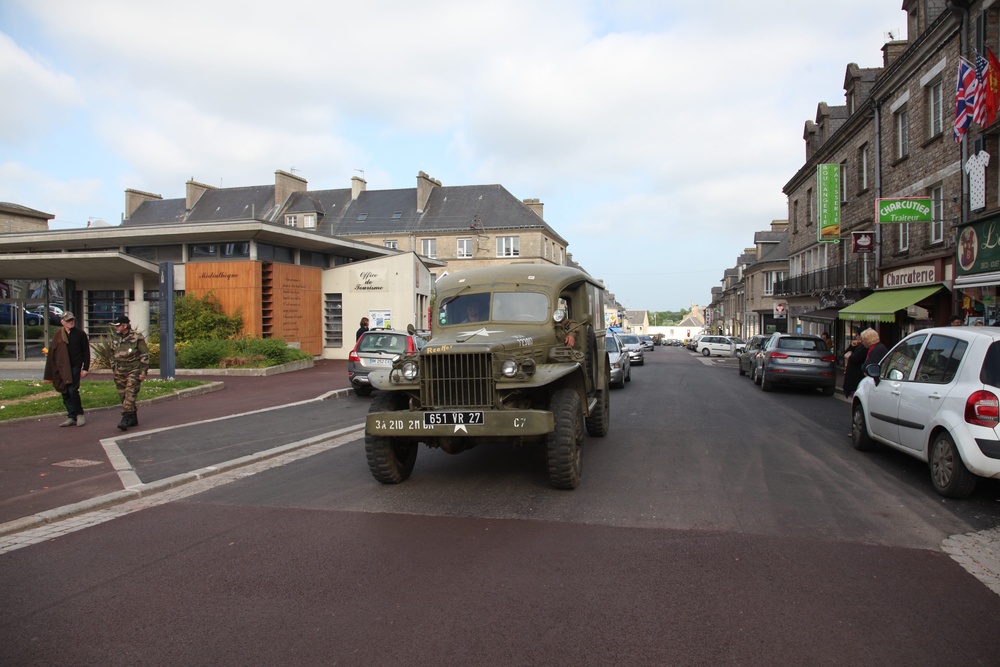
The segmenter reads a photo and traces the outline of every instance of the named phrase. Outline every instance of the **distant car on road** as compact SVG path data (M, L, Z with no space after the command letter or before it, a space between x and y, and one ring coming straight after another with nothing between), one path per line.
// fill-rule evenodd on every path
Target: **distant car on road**
M647 335L640 335L639 338L644 350L649 351L654 351L655 344L653 338Z
M906 337L890 350L881 363L869 365L852 401L852 441L856 449L866 451L880 442L928 463L933 486L941 496L963 499L973 493L979 477L1000 479L1000 329L992 327L942 327L921 330Z

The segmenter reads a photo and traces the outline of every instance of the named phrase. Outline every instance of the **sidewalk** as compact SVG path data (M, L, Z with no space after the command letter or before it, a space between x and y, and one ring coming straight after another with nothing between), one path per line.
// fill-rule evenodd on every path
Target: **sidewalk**
M107 457L100 440L123 434L116 428L121 412L116 407L88 410L86 426L60 428L64 414L11 423L0 422L0 524L123 490L122 482ZM335 390L349 390L346 360L319 360L310 368L266 376L209 375L176 373L178 378L205 380L213 383L201 391L178 398L172 396L139 403L139 426L128 433L168 427L313 399ZM0 369L0 378L31 377L31 371ZM40 368L35 377L41 378Z

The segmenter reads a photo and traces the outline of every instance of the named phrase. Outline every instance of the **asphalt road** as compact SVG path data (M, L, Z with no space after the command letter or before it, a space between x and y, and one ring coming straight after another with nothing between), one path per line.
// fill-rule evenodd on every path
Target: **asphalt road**
M583 484L570 492L549 489L542 454L533 448L481 447L456 456L421 448L412 478L400 486L380 486L369 476L360 439L251 474L208 482L184 497L0 556L0 664L457 664L507 665L820 664L997 665L1000 654L1000 598L940 550L948 536L1000 527L1000 484L984 483L969 501L945 501L932 491L925 465L895 452L858 453L845 436L849 420L846 402L788 389L764 394L727 361L706 362L678 348L651 352L626 388L612 393L612 427L607 439L587 438ZM150 434L177 441L145 444L151 459L136 467L140 475L155 476L226 455L225 421L204 424L198 432ZM332 425L362 419L368 399L352 398L306 405L241 426L256 439L295 425L313 434L326 415ZM179 445L198 435L204 461Z

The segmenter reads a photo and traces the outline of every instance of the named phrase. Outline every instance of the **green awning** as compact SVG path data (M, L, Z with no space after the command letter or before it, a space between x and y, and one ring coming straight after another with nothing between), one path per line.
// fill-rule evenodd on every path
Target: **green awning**
M861 300L840 310L838 315L840 320L894 322L896 312L915 304L942 289L942 285L929 286L877 291Z

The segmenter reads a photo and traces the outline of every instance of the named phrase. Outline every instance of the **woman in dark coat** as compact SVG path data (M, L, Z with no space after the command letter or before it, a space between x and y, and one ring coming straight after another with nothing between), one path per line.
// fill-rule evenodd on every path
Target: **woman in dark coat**
M851 398L861 380L864 376L864 368L868 349L862 344L860 335L855 335L848 349L845 354L845 370L843 387L844 393L846 398Z

